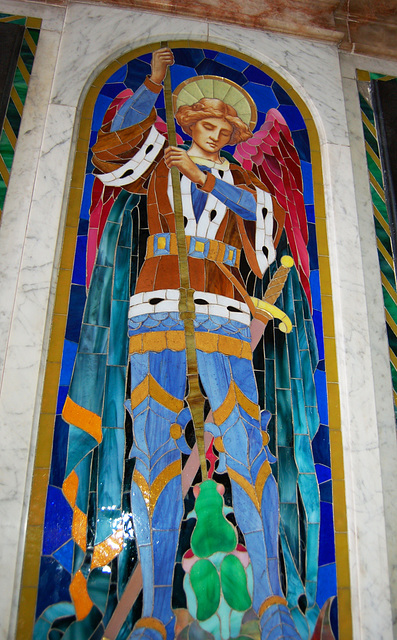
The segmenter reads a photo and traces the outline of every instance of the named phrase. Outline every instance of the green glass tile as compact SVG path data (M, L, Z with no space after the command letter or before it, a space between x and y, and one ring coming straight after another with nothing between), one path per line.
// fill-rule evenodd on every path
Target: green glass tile
M383 177L382 172L368 153L367 154L367 160L368 168L370 172L377 182L379 186L383 189L384 188Z
M14 149L9 141L7 136L4 130L3 131L0 140L0 154L7 168L10 173L14 155Z
M379 157L379 151L378 144L376 139L370 131L369 128L364 126L364 136L369 145L378 157Z
M370 122L374 125L374 115L372 107L370 106L361 94L362 93L359 93L360 105L361 108L364 113L367 117Z
M388 340L389 346L396 355L397 355L397 336L388 324L386 324L387 336L388 334Z
M119 366L108 366L106 372L105 394L103 414L103 425L109 427L124 427L124 403L126 395L126 368Z
M22 104L24 104L26 99L27 89L27 85L19 69L17 68L15 72L14 82L14 86L16 90L19 97L20 97Z
M394 270L387 261L382 254L378 251L378 257L380 265L380 268L382 273L393 287L395 287L395 277Z
M19 129L20 127L21 117L12 100L10 100L8 105L7 114L7 118L15 135L18 136Z
M5 184L1 177L0 178L0 210L4 209L3 208L6 192L7 189Z
M394 321L397 323L397 306L395 302L388 292L383 286L382 288L385 307L390 314Z
M39 39L40 31L39 29L32 28L28 28L27 30L35 43L37 45Z
M278 442L279 446L291 447L293 443L292 411L291 400L291 394L290 390L278 389L276 390L277 404L277 420Z
M303 384L301 379L292 379L291 382L292 404L293 415L294 425L294 434L308 434L308 427L307 423L305 410L304 405L304 399Z
M292 447L278 446L279 470L279 485L280 503L291 503L296 509L296 485L298 476L298 472L295 461Z
M392 249L390 235L384 228L376 218L374 216L374 221L376 233L377 237L390 255L392 255Z
M371 193L372 201L374 205L385 220L388 222L388 215L387 208L385 202L381 197L373 186L374 185L370 184L370 189Z
M128 334L126 330L128 322L129 301L117 300L113 300L111 308L111 321L110 326L109 349L108 363L111 365L123 365L128 359Z
M26 41L25 39L22 44L21 50L21 54L20 54L29 73L30 74L31 74L34 58L34 56L29 46Z

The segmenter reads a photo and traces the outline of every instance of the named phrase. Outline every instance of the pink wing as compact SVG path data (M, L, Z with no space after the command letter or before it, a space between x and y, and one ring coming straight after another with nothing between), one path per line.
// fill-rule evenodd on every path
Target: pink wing
M309 259L307 248L308 240L308 232L306 214L303 196L303 185L300 161L288 126L284 118L275 108L268 110L265 121L259 130L248 141L240 143L237 147L234 155L244 168L254 172L266 186L286 213L285 225L287 237L301 282L311 307L311 295L309 279L310 274Z
M89 214L89 224L87 244L86 288L89 287L96 256L105 225L111 209L121 190L121 187L106 187L99 178L95 177L92 189L91 202ZM132 89L126 89L119 93L114 99L106 111L103 121L103 125L111 122L121 107L133 94ZM155 124L157 130L167 138L167 125L158 115ZM182 144L184 140L177 134L177 140L178 144Z

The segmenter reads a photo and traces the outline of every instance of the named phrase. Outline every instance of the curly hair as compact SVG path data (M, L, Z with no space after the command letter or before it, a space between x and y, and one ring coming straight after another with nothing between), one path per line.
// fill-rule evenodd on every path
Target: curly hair
M191 136L191 126L195 124L199 121L206 118L222 118L232 125L233 129L230 141L231 146L247 140L253 135L248 126L239 118L235 109L221 100L213 98L203 98L191 105L183 105L178 108L175 117L184 132Z

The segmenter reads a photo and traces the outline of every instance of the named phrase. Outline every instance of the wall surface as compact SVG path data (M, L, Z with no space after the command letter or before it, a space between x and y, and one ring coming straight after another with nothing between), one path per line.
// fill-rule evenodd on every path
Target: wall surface
M359 639L392 638L396 590L392 535L396 521L396 449L391 385L381 295L355 80L355 67L397 74L397 65L344 55L341 64L336 47L242 28L77 3L67 8L2 0L2 12L42 17L43 22L0 230L0 285L2 290L0 317L0 424L2 429L0 519L2 545L1 572L0 637L14 639L26 526L27 508L31 493L31 472L36 445L40 406L68 190L81 105L93 79L113 59L130 50L152 42L189 39L229 46L272 67L292 85L309 107L320 136L323 167L334 308L344 454L354 637Z

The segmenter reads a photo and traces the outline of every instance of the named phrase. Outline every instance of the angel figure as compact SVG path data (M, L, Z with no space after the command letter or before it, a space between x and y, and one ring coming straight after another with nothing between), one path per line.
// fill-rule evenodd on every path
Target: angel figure
M184 585L203 629L216 636L220 614L209 603L207 614L198 612L204 597L225 598L230 610L243 611L249 605L236 602L230 583L234 571L259 621L261 640L303 637L296 617L291 615L281 584L279 566L279 502L277 485L270 466L275 460L268 447L267 412L260 411L253 362L251 329L259 338L270 315L261 306L240 267L243 261L256 283L269 276L284 226L303 287L309 295L305 223L277 193L277 180L292 180L292 171L272 182L260 166L271 123L273 136L278 117L275 111L254 137L255 105L244 89L222 77L197 76L184 81L174 93L176 121L192 141L189 147L170 145L159 127L155 104L174 56L169 48L161 48L152 54L151 73L136 92L122 97L102 126L92 153L97 179L122 194L122 205L135 208L140 196L145 196L149 231L144 262L137 274L135 289L128 303L129 397L125 403L122 396L124 368L118 368L119 346L110 338L107 363L115 365L102 384L101 407L93 407L87 397L91 365L79 367L78 358L63 416L83 443L77 455L69 444L68 463L63 491L74 510L73 522L74 538L81 551L76 555L71 593L86 593L86 609L80 613L80 619L92 614L93 598L83 585L95 568L103 567L118 554L125 554L125 511L117 497L124 482L119 441L124 428L124 403L132 419L132 444L128 455L133 464L129 498L141 571L143 599L141 615L128 636L129 640L170 640L176 636L172 597L174 574L184 508L184 462L191 451L186 441L186 430L194 410L185 389L196 384L208 401L205 431L209 433L219 457L218 474L226 472L231 492L234 520L226 520L226 506L220 498L225 490L208 476L196 484L195 495L202 513L208 495L208 515L220 505L212 523L228 523L219 546L200 551L216 534L207 520L205 537L192 536L191 556L197 564ZM96 263L106 290L109 246L120 263L132 245L122 241L125 228L111 211ZM93 324L105 326L102 297L88 299L78 353L82 362ZM89 454L97 447L96 530L90 544L85 536L92 484L92 459L81 454L83 448ZM175 166L179 172L186 261L181 263L175 211L177 204L171 176ZM112 304L117 305L126 283L114 270ZM107 324L125 345L124 329L116 313ZM309 565L306 570L313 584L305 606L315 607L315 577ZM219 637L243 637L238 624L227 631L219 630ZM193 340L196 378L190 376L192 356L186 345ZM312 491L310 519L319 522ZM182 312L181 299L190 295L194 302ZM221 151L227 145L237 145L235 157ZM97 332L92 353L101 353ZM299 594L298 577L288 585ZM284 562L291 567L286 544ZM305 486L302 481L301 493L305 502ZM289 146L286 136L280 145ZM99 372L94 375L98 389Z

